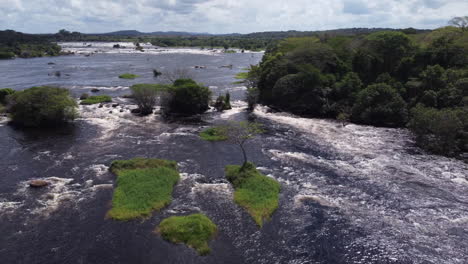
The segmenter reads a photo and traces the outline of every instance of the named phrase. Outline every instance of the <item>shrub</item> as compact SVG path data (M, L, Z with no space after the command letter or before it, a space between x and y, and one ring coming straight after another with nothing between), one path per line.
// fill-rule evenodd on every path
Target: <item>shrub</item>
M407 111L407 106L405 102L395 89L386 84L381 83L369 86L360 92L358 94L356 102L352 110L352 117L353 121L380 126L398 126L406 124L408 114Z
M162 75L162 72L158 71L157 69L153 69L153 73L154 77L158 77L158 76Z
M248 104L248 109L249 111L253 111L257 104L259 99L259 92L258 88L248 88L246 94L246 100Z
M0 104L6 104L7 102L7 97L15 92L16 91L10 88L2 88L4 89L0 89Z
M184 243L193 248L201 255L205 255L209 254L211 250L208 245L208 242L216 236L217 227L208 217L202 214L192 214L187 216L173 216L163 220L160 224L157 230L165 240L175 243Z
M70 97L69 91L67 89L44 86L42 87L35 87L21 91L16 92L10 96L10 110L13 122L25 126L37 127L40 126L57 125L74 119L77 115L76 109L77 105L74 99Z
M112 97L111 97L107 95L100 95L98 96L90 96L80 102L81 105L89 105L103 103L108 102L112 102Z
M140 76L138 75L127 73L126 73L124 74L119 75L119 78L124 79L134 79Z
M233 185L235 189L234 197L234 201L246 210L253 218L256 223L261 227L265 221L269 219L273 213L278 207L279 199L280 185L277 181L262 174L256 170L255 165L249 162L243 166L229 165L225 168L226 177Z
M169 86L157 84L136 84L131 87L132 97L135 101L139 108L142 115L146 115L152 113L153 109L156 105L159 94L163 91L167 91L168 87Z
M214 105L214 106L217 110L218 111L222 111L232 109L230 102L230 95L228 91L225 96L218 96L218 97Z
M190 79L179 79L174 82L174 84L169 90L169 95L166 99L165 106L165 110L169 113L175 113L179 114L188 115L199 114L205 112L209 107L209 102L211 98L211 92L208 87L203 86L198 84L194 81Z
M112 202L112 208L108 213L109 217L119 220L127 220L135 218L149 216L153 210L159 210L170 203L172 198L172 191L174 186L180 178L176 168L176 163L172 161L153 159L136 158L129 160L119 160L112 163L110 170L117 175L117 186L114 192Z

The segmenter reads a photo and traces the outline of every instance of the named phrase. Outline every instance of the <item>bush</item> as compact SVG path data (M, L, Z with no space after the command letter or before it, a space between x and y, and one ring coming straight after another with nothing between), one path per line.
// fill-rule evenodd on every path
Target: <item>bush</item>
M77 105L74 99L70 97L69 91L67 89L44 86L42 87L35 87L21 91L16 92L10 96L10 110L13 122L25 126L35 127L42 126L57 125L75 119L77 115L76 109Z
M179 114L188 115L199 114L205 112L209 107L209 102L211 98L211 92L208 87L203 86L198 84L194 81L190 79L179 79L174 82L174 84L169 90L169 95L166 99L165 106L165 110L168 113L175 113Z
M131 160L122 160L114 161L111 166L111 171L117 175L117 186L114 192L112 202L112 208L108 213L109 217L119 220L127 220L142 217L149 216L153 210L159 210L169 204L172 198L172 191L174 186L180 178L176 168L176 163L172 161L153 159L136 158Z
M157 69L153 69L153 73L154 77L158 77L158 76L162 75L162 72L158 71Z
M193 248L201 255L205 255L209 254L211 250L208 245L208 242L216 236L217 227L208 217L202 214L192 214L187 216L173 216L163 220L160 224L157 230L165 240L175 243L184 243Z
M88 98L89 96L89 94L87 93L83 93L80 97L79 99L82 100L84 100Z
M0 89L0 104L6 104L7 102L7 97L15 92L16 91L10 88L2 88L4 89Z
M225 168L226 177L233 185L235 189L234 197L234 201L246 210L253 218L256 223L261 227L265 221L269 219L273 213L278 207L279 199L280 185L277 181L262 174L256 170L255 165L249 162L243 166L229 165Z
M140 76L138 75L127 73L126 73L124 74L119 75L119 78L124 79L134 79Z
M404 125L406 123L408 114L407 111L407 105L403 99L394 88L386 84L381 83L369 86L360 92L358 94L356 102L352 110L352 117L353 121L378 126L389 126L391 127Z
M230 95L228 91L225 96L218 96L218 97L214 105L214 106L216 109L216 110L221 112L222 111L232 109L230 102Z
M81 105L89 105L103 103L108 102L112 102L112 97L111 97L107 95L100 95L98 96L90 96L80 102Z
M419 105L411 110L412 117L409 123L409 127L416 135L416 141L418 145L425 149L438 154L453 155L461 151L467 151L468 136L465 131L468 129L468 111L460 109L444 109L440 110L433 108L429 108Z
M156 84L136 84L131 87L132 94L132 98L134 99L140 110L142 115L146 115L152 113L153 109L157 102L158 96L160 92L168 90L168 86L164 85Z
M258 88L248 88L246 94L246 100L248 104L248 109L249 111L253 111L257 104L259 99L259 92Z

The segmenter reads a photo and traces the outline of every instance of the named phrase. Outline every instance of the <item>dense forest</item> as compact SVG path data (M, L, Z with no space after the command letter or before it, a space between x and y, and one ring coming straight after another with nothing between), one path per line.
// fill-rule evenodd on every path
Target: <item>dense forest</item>
M252 66L249 75L250 84L259 89L249 91L258 93L259 102L292 113L314 117L336 118L344 122L348 121L378 126L399 127L408 127L416 134L418 144L427 149L436 153L455 156L468 151L468 31L463 28L449 26L429 32L393 31L384 31L363 35L329 37L325 35L308 37L289 38L281 41L276 45L268 48L259 66Z
M11 30L7 30L3 31L0 31L0 59L8 59L16 57L20 57L27 58L31 57L54 56L59 55L61 50L60 46L56 44L51 42L48 36L41 35L25 34Z

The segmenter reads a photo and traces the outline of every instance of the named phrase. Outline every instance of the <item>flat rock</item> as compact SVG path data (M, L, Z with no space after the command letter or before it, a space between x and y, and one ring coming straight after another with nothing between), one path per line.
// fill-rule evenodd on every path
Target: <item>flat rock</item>
M44 187L49 185L49 182L42 180L32 180L29 182L29 186L33 188L39 188Z

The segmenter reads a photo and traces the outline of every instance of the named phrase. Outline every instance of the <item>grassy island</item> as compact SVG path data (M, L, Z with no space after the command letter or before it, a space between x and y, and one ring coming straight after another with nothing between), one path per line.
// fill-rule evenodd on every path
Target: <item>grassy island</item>
M278 208L280 185L277 181L264 175L257 171L254 164L249 162L244 167L235 165L228 165L225 169L226 177L233 185L235 189L234 197L234 201L242 207L246 209L248 213L252 216L255 222L261 227L266 220L269 220L274 211Z
M200 132L199 136L204 140L209 141L224 141L228 139L226 131L227 127L223 126L214 126L216 127L211 127L206 129L201 132Z
M138 75L127 73L126 73L124 74L119 75L119 78L124 79L134 79L140 76Z
M106 95L100 95L98 96L90 96L85 99L84 99L79 103L82 105L88 105L97 104L101 103L112 102L112 98L110 96Z
M194 248L200 255L205 255L209 254L211 250L208 245L208 242L216 236L217 227L208 217L202 214L194 214L186 216L173 216L163 220L160 224L157 230L165 240L175 243L184 243L190 247Z
M177 168L177 163L174 161L155 159L136 158L129 160L118 160L113 162L110 169L113 173L117 175L117 186L114 192L112 202L112 209L108 212L108 216L114 219L121 220L129 220L134 218L145 217L149 216L152 211L161 209L168 205L171 201L173 188L180 177Z

